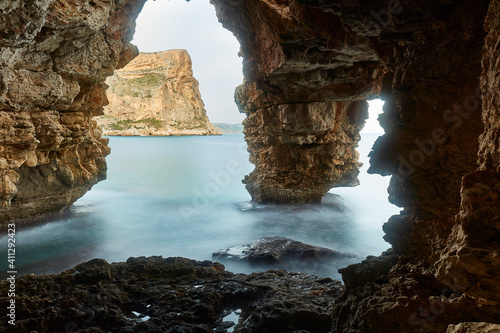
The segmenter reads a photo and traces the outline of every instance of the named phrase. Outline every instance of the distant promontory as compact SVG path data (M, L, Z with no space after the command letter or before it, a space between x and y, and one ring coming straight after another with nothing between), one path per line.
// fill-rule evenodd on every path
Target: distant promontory
M218 130L223 134L242 134L243 132L243 126L240 122L240 124L220 123L213 123L213 124L216 128Z
M153 53L142 53L122 69L115 71L114 75L108 78L106 82L109 86L106 94L110 104L104 108L104 115L97 118L98 123L103 130L105 135L116 136L164 136L197 135L220 135L219 131L209 121L199 89L199 82L193 77L192 63L189 53L185 50L171 50Z

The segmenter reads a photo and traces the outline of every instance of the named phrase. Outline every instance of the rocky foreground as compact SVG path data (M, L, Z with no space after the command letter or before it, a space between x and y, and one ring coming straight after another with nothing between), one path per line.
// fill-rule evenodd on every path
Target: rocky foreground
M79 265L58 275L27 275L16 281L18 293L16 300L16 326L9 325L4 317L0 322L0 331L19 332L225 332L232 329L239 332L328 332L332 326L332 303L343 292L341 283L334 280L301 273L292 273L280 270L249 275L235 274L225 271L223 265L207 261L201 262L180 258L129 258L126 263L110 263L97 259ZM2 308L7 307L9 282L3 281L0 285ZM238 321L235 316L225 317L235 312L240 315Z
M228 273L222 264L205 261L201 262L182 258L142 257L130 258L124 263L109 263L100 259L95 259L77 266L58 275L26 275L16 281L15 314L15 327L7 322L13 318L4 316L0 322L0 331L17 332L85 332L89 333L120 332L167 332L171 333L190 332L271 332L303 333L346 332L372 332L369 327L362 330L346 330L338 327L339 319L347 315L354 316L361 310L355 306L343 306L343 300L348 294L341 282L308 274L274 270L249 275ZM400 320L405 320L404 314L378 317L378 322L386 322L387 332L500 333L500 325L481 322L467 322L456 324L445 324L462 315L456 306L450 313L439 306L441 316L436 317L435 308L422 308L437 325L414 325L412 329L394 328L394 324ZM9 306L8 291L10 287L10 281L1 281L0 286L2 308ZM340 314L334 309L340 305L342 309Z

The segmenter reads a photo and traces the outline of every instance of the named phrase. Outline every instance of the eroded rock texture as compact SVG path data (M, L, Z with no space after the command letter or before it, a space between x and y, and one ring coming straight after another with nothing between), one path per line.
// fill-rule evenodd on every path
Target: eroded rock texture
M199 89L199 82L193 77L192 62L189 53L185 50L171 50L162 52L148 53L141 53L125 67L116 71L114 75L106 80L109 87L106 93L110 104L104 108L104 116L96 118L98 124L102 127L105 135L158 135L162 136L175 135L212 135L219 134L213 125L209 121Z
M220 19L224 26L233 32L241 43L244 62L245 83L236 90L236 100L241 112L247 113L248 117L244 122L246 139L255 169L244 181L254 201L279 203L296 202L318 202L333 186L354 186L358 184L357 176L359 171L358 155L355 149L360 138L359 133L367 116L367 105L365 99L379 92L384 68L374 50L358 42L356 33L341 23L339 16L318 6L302 4L296 1L247 1L213 0Z
M496 324L486 323L478 323L471 322L467 323L463 323L456 325L450 325L445 333L496 333L500 332L500 325Z
M379 36L381 51L391 44L392 52L382 57L387 64L388 72L384 79L382 96L386 101L381 123L387 133L378 140L373 149L370 172L392 175L389 191L390 201L405 209L402 214L391 218L384 226L385 239L391 243L393 249L381 257L368 259L358 266L349 267L342 272L348 291L333 313L341 319L336 329L340 331L381 331L389 329L411 332L444 332L449 324L464 321L498 322L500 317L497 305L499 292L493 280L498 280L498 246L496 242L498 221L498 203L494 188L498 181L494 172L468 174L477 169L477 153L480 146L478 139L483 131L490 132L486 115L492 112L485 110L481 114L481 97L484 105L487 94L498 95L498 86L480 90L480 75L484 83L484 55L490 53L488 44L483 48L485 38L484 23L490 1L426 3L422 2L402 2L402 10L383 26ZM499 14L493 2L487 21ZM355 314L342 313L342 307L357 307ZM483 134L480 145L488 144Z
M330 141L323 141L316 136L332 122L325 117L340 113L326 111L325 105L361 104L363 100L379 93L386 103L380 122L387 133L376 142L372 152L370 172L392 176L389 191L390 201L404 209L402 214L391 218L383 227L392 249L379 257L370 257L360 264L342 270L347 290L333 311L334 332L445 332L448 325L466 321L498 322L498 259L498 160L499 156L498 81L498 1L335 1L211 0L217 7L220 20L241 41L246 82L235 94L241 111L249 114L245 124L245 132L255 170L245 181L255 201L314 201L331 186L344 184L354 173L347 157L342 168L335 164L335 151L349 157L356 140L339 140L328 149ZM328 132L333 138L353 136L339 134L353 122L341 121L337 131ZM312 112L303 105L322 105ZM479 150L481 169L475 173Z
M59 275L26 275L16 282L21 291L16 300L17 309L15 326L10 326L5 319L0 322L0 330L12 332L164 332L172 333L185 332L227 332L230 327L236 332L299 332L322 333L327 332L331 326L331 300L337 298L342 288L340 282L327 278L304 274L281 271L271 271L249 275L236 275L226 271L221 264L209 262L199 262L181 258L129 258L126 263L110 263L97 259L79 265ZM10 285L9 281L1 281L0 286L0 303L6 307L9 300L6 296ZM235 310L240 315L235 318L224 318Z
M327 307L324 302L314 309L332 308L332 332L443 332L475 326L460 322L500 323L498 254L500 191L499 88L500 0L339 1L271 0L213 0L221 21L241 42L246 82L235 93L240 110L248 115L244 128L255 171L244 180L256 202L298 202L317 201L333 186L355 185L358 166L355 149L366 113L366 98L380 94L387 103L380 120L386 132L373 147L370 172L391 175L390 200L405 210L383 226L393 249L342 270L346 288L340 299L332 296ZM0 111L1 126L0 193L3 203L1 218L40 212L40 202L56 210L88 189L106 169L103 160L107 150L90 118L105 103L103 79L136 55L127 42L142 1L43 1L22 3L13 0L2 3ZM286 313L291 304L284 302L278 307ZM271 318L276 318L272 307L265 309ZM281 323L271 322L268 332ZM303 327L286 327L291 331Z
M481 85L483 113L482 118L486 129L480 138L479 161L480 169L463 177L461 191L462 199L457 221L448 240L447 246L441 255L441 259L437 264L438 272L437 277L444 282L452 281L460 285L465 293L493 305L498 305L500 301L500 286L498 282L500 278L500 246L498 242L500 237L500 62L500 1L492 1L485 21L486 37L483 51Z
M101 138L101 132L91 117L102 113L102 106L107 103L104 80L116 69L123 66L137 55L137 49L130 44L134 30L134 21L142 7L143 0L100 1L49 0L29 1L6 0L0 3L0 223L13 218L30 217L49 212L58 212L79 198L95 184L106 177L106 166L105 157L109 152L107 141Z

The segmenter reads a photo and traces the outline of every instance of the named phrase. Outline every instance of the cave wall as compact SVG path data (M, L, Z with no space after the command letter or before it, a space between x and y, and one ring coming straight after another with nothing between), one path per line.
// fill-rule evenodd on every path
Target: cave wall
M95 184L106 177L106 166L105 157L110 151L92 117L102 114L102 106L107 103L105 79L117 68L122 67L139 53L129 42L133 36L136 18L146 0L118 0L114 1L96 0L45 0L33 1L7 0L0 3L0 219L0 223L16 218L32 217L51 212L58 213L82 196Z
M380 120L387 133L374 144L370 172L391 175L390 200L405 210L385 224L386 239L393 247L379 257L368 257L363 263L342 269L346 290L333 307L333 332L445 332L447 325L467 321L499 322L498 251L500 192L499 90L500 0L420 1L212 0L222 25L233 32L241 44L246 82L234 94L241 112L246 113L245 134L255 169L244 181L254 201L279 203L318 201L333 186L355 186L359 166L355 149L367 112L366 99L380 95L387 102ZM107 146L91 118L100 114L106 101L104 79L138 54L130 44L135 20L144 0L88 1L46 1L26 2L12 0L1 3L0 40L0 222L64 208L105 177Z
M384 78L382 97L386 102L380 121L386 132L373 147L369 172L392 176L388 191L390 201L404 209L400 215L394 216L384 225L385 239L392 245L391 249L378 258L368 258L363 263L342 270L343 278L348 288L343 300L338 303L333 315L338 319L336 330L381 332L389 327L397 331L418 332L445 332L448 325L466 321L499 322L499 312L495 306L499 292L493 281L498 281L498 248L494 240L498 233L493 226L498 224L493 207L498 207L498 202L487 203L497 182L492 174L478 176L478 149L490 141L485 136L497 120L487 115L487 94L498 95L498 86L484 87L484 55L488 55L488 44L483 48L486 35L485 18L490 1L470 1L429 3L403 2L404 10L382 28L378 38L384 47L391 46L392 52L382 57L387 65L388 73ZM463 227L465 219L472 234L484 236L481 241L464 234ZM499 13L491 6L489 20ZM347 314L344 308L353 308L357 310ZM470 210L472 195L475 208ZM476 209L482 213L469 213ZM482 196L476 194L479 188Z
M479 139L479 166L478 170L463 177L461 189L461 206L453 230L448 240L446 249L441 253L441 258L436 265L438 279L447 283L452 282L461 286L465 293L493 305L497 305L500 300L500 261L499 257L500 249L498 242L500 238L500 51L500 1L496 0L491 2L489 10L485 23L486 36L483 50L481 82L482 104L482 119L484 123L484 131Z
M234 33L241 43L245 77L244 85L236 90L236 100L241 112L246 112L245 133L255 170L244 180L255 201L270 202L317 201L330 187L355 184L356 167L345 159L341 167L335 152L349 157L359 138L357 133L347 142L342 131L352 124L343 120L334 135L336 142L331 146L316 137L329 121L324 115L334 118L339 112L324 107L330 103L361 103L368 98L380 95L386 102L380 121L386 132L373 146L369 172L390 176L389 200L403 209L401 214L393 217L384 225L385 237L392 248L378 257L370 257L360 264L342 269L346 291L333 312L334 332L445 332L449 324L471 321L497 322L499 318L498 301L498 237L498 128L498 8L497 1L464 1L334 1L212 0L223 25ZM305 103L317 105L318 112L305 107ZM478 172L478 150L481 167Z
M385 238L398 253L410 254L429 261L436 261L435 256L447 238L460 204L461 177L477 169L478 136L484 131L481 116L481 95L479 85L482 51L485 33L483 27L484 18L488 7L488 1L445 3L427 7L424 2L418 5L407 2L398 20L384 27L381 33L383 42L394 45L393 36L399 36L393 52L385 58L389 73L384 80L382 98L387 101L380 121L386 133L375 143L371 156L369 172L392 176L389 189L389 200L405 210L401 216L392 218L384 227ZM417 22L414 17L421 17Z

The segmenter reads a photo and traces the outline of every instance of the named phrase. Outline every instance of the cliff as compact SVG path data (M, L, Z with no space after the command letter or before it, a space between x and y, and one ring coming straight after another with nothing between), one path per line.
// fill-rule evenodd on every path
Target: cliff
M162 136L175 135L211 135L220 134L208 119L199 90L199 83L193 76L191 57L186 50L172 50L154 53L142 53L128 64L106 80L109 87L106 93L110 104L104 108L104 115L96 118L98 125L102 127L105 135L158 135Z
M63 0L20 1L8 0L0 3L0 223L19 218L30 218L49 213L59 213L87 192L98 182L106 178L106 157L110 152L106 139L101 139L101 130L91 118L102 113L102 107L106 102L106 77L112 75L115 69L123 66L138 54L137 49L129 43L133 36L136 18L142 8L144 1L127 0L123 1L85 1Z

